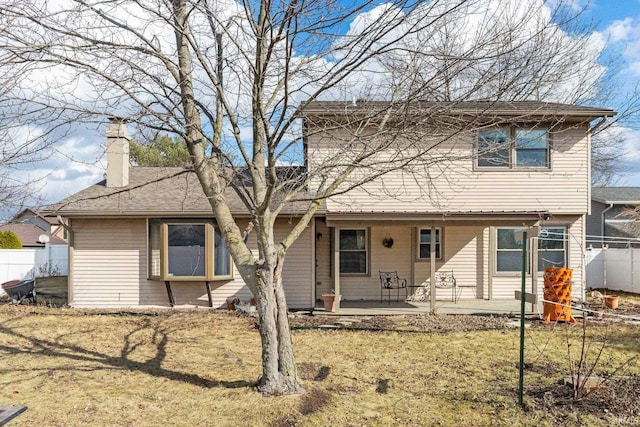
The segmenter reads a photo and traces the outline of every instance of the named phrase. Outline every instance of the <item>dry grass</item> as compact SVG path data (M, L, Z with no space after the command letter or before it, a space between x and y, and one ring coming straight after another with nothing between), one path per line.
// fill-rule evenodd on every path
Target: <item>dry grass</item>
M569 406L553 411L537 407L532 397L526 396L529 410L522 410L517 404L518 330L508 329L438 333L380 332L328 330L301 330L293 332L297 359L307 393L301 397L264 398L251 388L260 374L260 345L254 319L221 312L194 311L190 312L165 311L136 314L99 313L74 310L1 306L0 311L0 354L2 362L0 405L27 405L30 409L10 423L14 426L154 426L158 425L211 426L413 426L436 425L474 426L479 425L555 425L560 418L563 425L609 425L615 422L616 413L599 414ZM567 375L565 329L543 327L527 329L527 370L525 380L529 391L552 385ZM638 326L616 325L609 330L609 342L599 373L604 375L640 350ZM624 373L638 375L638 365L631 365ZM638 425L640 418L633 414L624 417ZM593 334L602 333L602 328L595 328Z

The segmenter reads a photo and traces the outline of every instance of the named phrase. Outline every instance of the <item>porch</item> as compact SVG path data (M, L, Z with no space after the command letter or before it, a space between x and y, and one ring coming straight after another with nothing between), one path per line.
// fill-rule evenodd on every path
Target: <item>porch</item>
M342 301L337 312L331 312L325 311L321 303L314 308L314 312L320 314L344 316L355 315L414 315L430 313L430 302L388 302L381 303L377 301L348 301ZM520 315L520 301L513 299L493 300L471 299L469 300L461 300L456 303L451 301L441 300L436 301L436 314L463 314L486 315ZM532 304L525 304L526 314L542 314L542 302L532 309Z
M438 313L519 313L520 309L513 292L521 288L522 251L521 242L515 240L515 233L525 225L536 224L545 216L538 212L493 212L465 217L441 217L439 221L427 215L403 216L396 213L394 218L371 214L334 216L315 221L315 288L311 298L317 299L326 294L337 294L343 297L336 305L339 310L376 310L393 314L429 312L429 308ZM546 223L544 229L554 237L545 237L544 244L530 243L527 266L534 274L527 274L527 291L542 296L542 267L549 265L567 265L573 267L573 294L582 295L583 265L581 246L583 224L581 216L557 216L552 224ZM394 285L389 296L379 275L383 272L395 274L407 286L398 292ZM430 287L430 283L436 283L434 292L428 294L429 302L392 302L414 294L421 288ZM438 274L451 274L454 286L438 286Z

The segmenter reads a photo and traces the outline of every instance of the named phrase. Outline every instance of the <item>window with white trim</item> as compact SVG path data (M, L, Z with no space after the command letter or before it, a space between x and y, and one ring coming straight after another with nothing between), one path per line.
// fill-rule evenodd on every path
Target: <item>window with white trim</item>
M161 280L216 280L228 279L232 277L231 260L229 251L220 232L211 220L157 220L149 220L149 277Z
M435 251L436 259L442 259L442 255L441 244L442 240L441 237L442 233L440 228L435 228L435 239L432 239L431 233L431 229L430 228L426 229L420 229L418 239L418 259L430 259L432 241L435 245Z
M566 227L545 227L540 230L538 240L538 271L543 271L545 267L563 267L567 265L567 256ZM523 240L516 240L515 233L524 229L520 227L518 228L498 228L496 242L496 272L520 272L522 269L522 256Z
M367 229L341 229L339 232L340 274L368 274L368 242Z
M550 153L549 132L545 129L522 129L514 127L500 129L488 129L480 130L478 134L476 163L478 168L503 168L508 169L541 168L545 169L550 167Z

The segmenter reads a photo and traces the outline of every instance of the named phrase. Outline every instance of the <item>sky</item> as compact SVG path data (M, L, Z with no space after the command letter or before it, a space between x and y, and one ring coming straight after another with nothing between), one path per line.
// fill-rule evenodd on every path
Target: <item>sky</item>
M32 179L37 179L33 187L45 203L54 203L86 187L102 180L106 167L104 155L106 140L104 136L105 127L96 126L76 128L61 141L46 160L31 165L23 171ZM587 6L585 18L593 20L600 37L606 40L608 53L621 60L620 89L616 100L612 101L615 105L602 106L616 109L624 103L624 99L640 82L640 0L592 0L588 3L584 0L572 0L575 7ZM620 178L616 185L625 186L640 186L640 123L636 123L638 130L625 127L618 130L626 137L628 169Z

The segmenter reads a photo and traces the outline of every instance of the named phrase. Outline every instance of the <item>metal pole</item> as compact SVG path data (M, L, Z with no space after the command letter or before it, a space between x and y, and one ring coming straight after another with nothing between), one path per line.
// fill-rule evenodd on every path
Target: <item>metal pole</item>
M520 331L520 350L519 373L519 404L523 407L524 367L524 349L525 333L524 335L525 327L525 300L526 282L527 260L527 243L528 239L527 235L527 231L523 231L523 238L522 260L521 281L521 294Z

